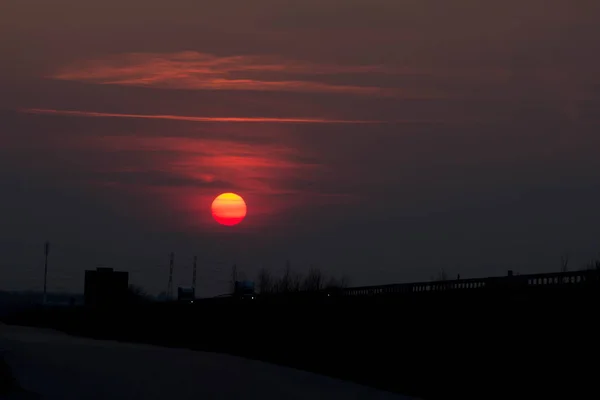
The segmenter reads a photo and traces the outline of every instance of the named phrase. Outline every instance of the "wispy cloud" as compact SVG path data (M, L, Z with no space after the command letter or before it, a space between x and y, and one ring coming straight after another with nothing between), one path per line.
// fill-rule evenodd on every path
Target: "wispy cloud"
M333 65L284 60L277 57L261 56L219 56L191 51L174 53L133 53L113 56L108 58L82 61L66 66L50 76L55 79L100 84L122 85L174 89L209 90L279 91L294 92L343 93L363 95L388 95L394 93L388 88L324 82L315 78L320 75L349 74L376 74L395 73L389 67L377 65Z
M376 124L385 123L385 121L353 120L346 120L319 118L279 118L257 117L212 117L192 116L170 115L136 114L96 112L88 111L64 110L46 109L32 108L19 110L21 113L83 117L110 118L144 119L159 120L167 120L197 122L230 123L271 123L304 124Z
M186 213L190 217L189 224L208 223L206 211L215 195L222 191L235 191L241 193L252 206L253 214L274 214L305 201L321 201L322 196L332 196L329 192L322 193L307 187L283 186L283 182L294 182L307 179L323 170L323 166L315 160L299 160L300 151L275 141L258 145L238 142L227 139L216 139L177 137L148 137L107 135L99 137L83 137L68 144L71 151L88 153L89 149L104 154L106 159L113 159L120 154L128 156L115 158L124 161L120 164L103 164L99 169L86 173L94 186L101 187L109 186L116 190L142 194L158 199L171 208ZM170 157L155 157L166 154Z

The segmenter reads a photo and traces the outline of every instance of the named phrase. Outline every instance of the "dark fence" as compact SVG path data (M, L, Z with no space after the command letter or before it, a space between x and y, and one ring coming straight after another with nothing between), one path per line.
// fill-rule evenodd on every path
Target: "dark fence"
M510 289L534 287L555 287L571 285L581 285L598 284L600 274L598 270L587 270L570 272L523 275L511 275L504 277L496 277L469 279L462 279L412 283L357 287L347 288L337 291L337 295L350 296L377 296L395 294L407 294L432 292L501 289Z

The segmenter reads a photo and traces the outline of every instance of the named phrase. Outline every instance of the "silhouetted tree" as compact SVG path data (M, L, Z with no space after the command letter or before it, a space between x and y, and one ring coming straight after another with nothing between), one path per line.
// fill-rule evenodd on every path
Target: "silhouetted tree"
M584 270L600 270L600 260L594 260L590 262L585 266Z
M440 269L442 270L438 273L438 281L444 281L448 280L447 275L444 269Z
M273 293L274 289L274 283L273 278L269 270L263 267L259 272L257 280L259 292L262 294L269 294Z
M348 285L348 280L346 277L338 278L334 277L330 277L327 281L326 285L325 286L326 289L342 289L347 287Z
M292 285L292 277L290 263L288 260L286 263L286 267L283 275L277 282L275 287L275 291L278 293L289 293L291 289Z
M569 268L570 254L567 252L561 256L561 262L560 273L564 273L568 272ZM566 280L570 278L562 277L563 278L558 278L564 281L568 281Z
M560 271L561 273L565 273L568 272L568 266L570 259L570 255L569 253L565 253L565 254L561 256L561 267Z
M343 275L340 279L340 284L341 288L345 288L349 287L351 283L351 279L347 275Z
M296 273L291 270L291 266L289 261L287 261L285 270L283 276L276 282L274 291L277 293L287 294L285 293L299 292L301 288L302 279L300 275Z
M324 277L322 273L319 269L313 267L309 271L307 275L304 279L302 286L302 290L312 292L320 291L323 287L324 281Z
M132 284L130 284L128 288L128 301L132 303L137 303L146 302L150 300L150 298L148 294L140 287Z
M291 274L291 279L290 292L300 292L302 288L302 280L303 282L302 276L298 273L292 271Z
M287 294L301 292L314 292L322 290L326 288L333 288L340 289L348 286L349 282L347 277L338 278L332 277L327 279L321 270L315 267L311 267L307 275L303 277L302 275L292 270L290 262L288 260L283 274L279 279L273 277L270 271L264 268L259 271L257 280L260 293L265 294Z

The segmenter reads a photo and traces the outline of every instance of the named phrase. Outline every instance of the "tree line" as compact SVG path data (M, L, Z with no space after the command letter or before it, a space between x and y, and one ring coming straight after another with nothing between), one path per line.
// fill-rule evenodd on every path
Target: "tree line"
M311 267L307 274L304 276L292 270L288 261L284 273L279 277L274 276L269 269L263 268L259 271L256 283L259 293L264 295L275 294L284 294L302 292L315 292L327 289L336 289L348 287L348 279L345 277L338 278L325 275L319 268Z

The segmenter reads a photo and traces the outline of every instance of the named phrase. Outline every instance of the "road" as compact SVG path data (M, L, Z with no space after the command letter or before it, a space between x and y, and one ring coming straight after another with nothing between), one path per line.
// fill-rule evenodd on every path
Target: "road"
M411 398L319 375L257 361L227 355L151 346L80 338L49 330L0 325L0 351L17 382L24 391L3 397L9 399L75 400L162 399L171 398L180 400L193 399L264 399L352 399L407 400Z

